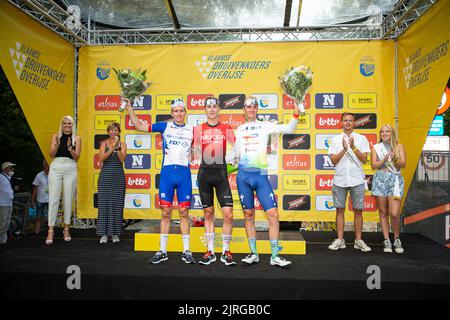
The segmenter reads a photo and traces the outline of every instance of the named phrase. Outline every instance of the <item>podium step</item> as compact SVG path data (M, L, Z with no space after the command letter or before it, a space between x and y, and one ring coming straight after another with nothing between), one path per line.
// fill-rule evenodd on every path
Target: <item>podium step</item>
M299 231L280 231L279 240L279 245L283 247L282 254L302 255L306 255L306 242ZM160 239L159 230L159 226L135 233L135 251L158 251ZM230 245L230 250L234 253L249 253L249 248L245 228L233 228L232 239ZM207 245L204 236L204 227L191 227L190 232L190 248L192 252L205 252ZM169 237L167 250L170 252L183 252L182 236L179 227L171 227ZM257 249L259 254L270 254L271 251L268 232L256 232L257 244ZM222 229L215 227L215 252L222 252Z

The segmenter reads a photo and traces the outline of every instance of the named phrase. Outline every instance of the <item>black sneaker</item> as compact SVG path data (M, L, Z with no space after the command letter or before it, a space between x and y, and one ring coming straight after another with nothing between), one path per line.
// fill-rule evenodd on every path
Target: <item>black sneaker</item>
M158 251L150 260L149 262L153 264L157 264L161 262L166 261L168 260L168 256L167 253L161 252L163 251Z
M192 253L188 250L184 252L183 252L182 256L182 260L187 264L194 264L196 263L194 258L193 257Z
M207 251L204 255L199 262L199 264L208 265L216 261L216 256L211 251Z
M228 250L224 252L224 253L221 257L221 262L228 266L231 265L236 265L236 263L233 259L232 253Z

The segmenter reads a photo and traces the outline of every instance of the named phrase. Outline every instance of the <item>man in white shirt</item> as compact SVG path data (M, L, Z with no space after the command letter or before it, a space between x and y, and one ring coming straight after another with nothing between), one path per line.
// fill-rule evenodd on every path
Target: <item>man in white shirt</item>
M365 174L362 166L367 160L367 156L370 151L369 142L365 136L353 132L355 121L355 117L353 113L343 112L341 119L341 124L343 129L343 133L333 138L329 148L328 153L335 168L332 191L333 197L333 202L336 209L336 222L338 238L328 247L331 250L345 249L344 228L344 217L347 194L350 192L354 214L355 239L354 248L366 252L372 251L361 238L362 234L363 217L362 212L364 208L365 178Z
M35 231L35 235L40 233L41 220L46 214L48 210L48 204L49 200L48 193L49 192L48 185L48 179L49 167L46 161L44 159L43 166L44 170L38 173L32 183L34 187L32 193L31 206L36 209Z
M13 205L14 192L13 188L11 184L11 179L14 174L15 168L15 164L9 162L5 162L1 165L0 182L0 244L5 244L7 241L7 232L10 224Z

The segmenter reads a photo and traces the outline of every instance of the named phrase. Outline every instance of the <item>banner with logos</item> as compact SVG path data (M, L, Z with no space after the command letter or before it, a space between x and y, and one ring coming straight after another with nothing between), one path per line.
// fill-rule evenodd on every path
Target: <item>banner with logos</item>
M17 99L24 113L37 142L43 154L49 162L48 150L52 135L58 131L60 120L65 115L73 116L74 94L74 47L70 44L3 0L0 4L0 26L2 34L0 38L0 62Z
M404 171L405 183L405 188L409 188L416 168L431 124L440 104L443 92L446 88L450 73L450 32L448 20L448 14L450 10L450 1L439 1L432 7L399 38L398 43L398 100L399 136L407 151L407 167Z
M195 126L207 120L202 107L205 99L209 94L219 97L222 109L220 120L235 128L244 122L242 107L246 96L253 95L259 99L259 118L286 124L291 119L293 111L293 101L281 92L278 77L293 66L308 65L314 73L313 85L306 99L306 116L301 118L295 133L282 135L272 141L269 157L269 180L276 194L281 221L335 221L335 211L331 195L331 188L334 168L327 154L330 139L341 132L340 119L342 111L350 111L356 114L356 131L365 135L372 144L377 141L381 124L394 121L394 43L389 41L345 42L334 41L315 43L249 43L154 45L102 47L81 47L80 52L78 111L80 121L79 132L84 140L84 149L79 162L78 217L95 218L97 214L97 178L100 170L97 159L100 141L107 137L106 128L111 121L121 122L122 138L128 145L128 154L124 163L127 187L125 218L131 219L160 218L158 195L162 157L160 134L136 132L127 114L118 112L120 88L111 68L146 68L148 80L153 82L144 95L133 101L133 107L144 122L152 123L170 118L170 104L173 99L182 98L186 101L188 111L187 122ZM192 164L193 196L191 216L203 216L196 177L199 164ZM234 217L242 220L243 215L237 193L236 174L230 174L229 179L234 198ZM367 221L378 219L374 198L367 191L364 216ZM257 220L266 218L256 198ZM369 180L373 173L368 162L364 167ZM220 207L216 204L216 215L221 218ZM352 220L354 215L348 210L347 219ZM174 218L179 215L174 209Z

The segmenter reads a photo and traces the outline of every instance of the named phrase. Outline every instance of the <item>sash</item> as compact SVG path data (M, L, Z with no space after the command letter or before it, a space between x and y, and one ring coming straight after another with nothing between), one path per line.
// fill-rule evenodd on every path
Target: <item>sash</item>
M359 161L359 160L354 152L351 148L348 148L346 153L345 154L346 157L350 160L360 169L364 180L365 190L369 190L367 182L365 178L365 174L364 170Z
M385 164L387 168L390 172L395 174L394 193L394 197L399 198L401 197L400 192L400 187L399 180L400 170L397 170L397 169L394 163L392 162L390 157L388 157L388 161ZM373 147L376 152L379 159L384 159L388 152L386 148L383 143L384 142L376 143Z

